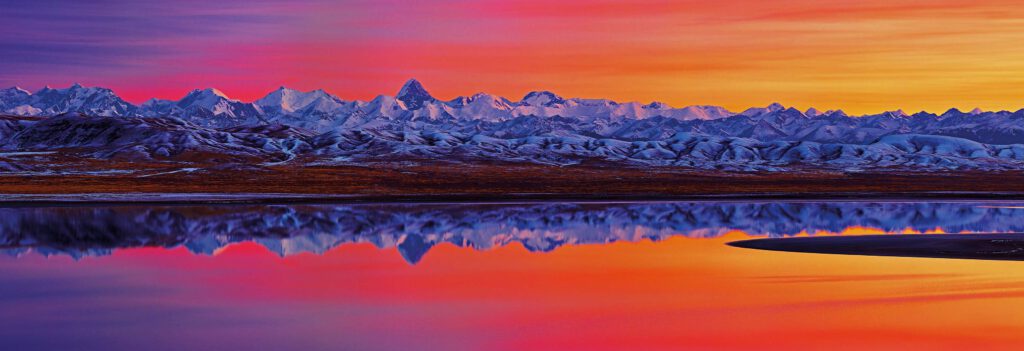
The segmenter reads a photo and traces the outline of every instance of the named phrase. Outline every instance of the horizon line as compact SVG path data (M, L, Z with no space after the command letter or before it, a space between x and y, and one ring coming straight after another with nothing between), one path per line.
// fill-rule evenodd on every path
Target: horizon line
M482 94L498 97L511 102L522 102L529 95L535 93L550 93L564 100L603 100L619 104L629 104L634 103L642 105L663 104L672 109L682 109L690 107L712 107L721 108L734 115L740 115L750 109L767 108L778 105L785 109L794 109L805 115L812 110L818 111L818 115L840 112L849 117L863 117L879 115L890 113L912 116L919 114L930 114L938 116L954 111L971 114L996 113L1014 113L1024 111L1024 107L1016 109L986 110L979 107L967 108L951 107L940 113L933 112L925 109L911 113L906 112L903 108L889 109L873 113L847 114L843 108L833 108L825 109L813 106L802 109L778 101L774 101L763 106L754 105L735 111L718 104L687 104L676 106L663 101L653 100L646 103L642 101L619 101L608 98L580 97L567 97L549 90L529 90L518 100L513 100L503 95L493 94L482 91L467 95L460 95L447 99L437 98L433 93L427 92L434 99L441 102L450 102L460 98L477 96ZM253 104L279 90L286 89L308 94L321 91L344 102L369 102L380 97L397 97L403 87L414 81L423 86L422 82L414 78L408 78L394 95L381 93L376 94L374 98L369 100L351 99L343 99L338 95L330 92L323 88L304 90L291 88L284 84L279 85L257 99L249 101L234 98L220 89L212 86L201 88L186 89L179 99L167 99L151 97L139 102L131 101L120 96L113 88L109 88L102 85L88 85L77 82L72 83L65 88L55 88L49 84L34 90L15 85L0 89L5 90L19 89L34 95L45 89L62 90L68 89L78 86L85 88L97 88L110 90L119 98L139 108L147 102L155 100L172 101L179 101L192 93L211 89L223 93L226 98L233 101L249 104Z

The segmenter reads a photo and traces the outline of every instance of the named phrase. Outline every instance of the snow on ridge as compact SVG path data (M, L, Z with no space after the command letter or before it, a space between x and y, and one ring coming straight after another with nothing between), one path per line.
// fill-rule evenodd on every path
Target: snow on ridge
M125 102L109 89L84 87L78 84L64 89L44 88L34 94L15 87L0 91L0 111L7 114L34 116L54 116L68 113L102 116L143 117L170 117L184 120L201 127L216 129L261 125L281 124L322 134L339 130L362 130L379 134L429 130L449 134L476 134L503 139L548 135L556 135L620 140L629 142L666 139L681 132L719 137L752 139L764 142L814 142L824 144L868 145L888 135L912 134L949 136L992 145L1024 144L1024 111L985 112L977 109L968 112L952 109L940 115L923 112L911 114L898 110L872 115L852 117L839 110L822 111L811 108L804 111L778 103L734 113L721 107L696 105L676 108L664 103L617 102L605 99L565 98L549 91L532 91L517 101L494 95L482 93L442 101L434 98L419 81L410 78L395 96L381 95L370 101L345 101L322 90L301 91L281 86L255 102L238 101L213 88L193 90L178 100L150 100L138 106Z
M889 134L861 144L811 141L762 140L750 137L718 136L694 132L677 132L671 135L632 140L560 131L537 130L519 135L508 135L481 129L450 130L440 125L425 124L421 129L392 129L383 124L371 129L350 128L318 133L279 124L260 124L247 127L213 128L176 118L98 117L63 115L9 126L0 145L0 152L48 152L72 149L84 156L102 159L178 160L192 153L216 153L245 163L274 164L297 162L320 164L334 160L361 163L408 159L432 160L497 160L571 166L588 160L623 164L728 171L765 171L816 170L855 171L893 169L921 171L980 170L1024 170L1024 143L1004 145L986 144L952 136L912 134Z

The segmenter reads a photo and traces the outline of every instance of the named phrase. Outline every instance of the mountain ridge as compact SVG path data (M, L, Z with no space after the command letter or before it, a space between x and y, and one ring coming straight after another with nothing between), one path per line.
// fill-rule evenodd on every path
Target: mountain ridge
M238 101L213 88L193 90L177 101L152 99L139 106L129 104L108 89L76 85L63 89L45 88L34 94L18 88L0 89L0 104L9 115L43 115L44 119L8 118L0 132L0 152L53 152L70 149L93 158L126 157L141 160L175 160L197 152L222 154L237 160L260 160L267 165L291 162L308 165L416 159L491 160L567 165L593 160L651 166L679 167L725 171L782 171L802 167L848 171L892 168L930 170L1024 170L1024 110L994 112L949 110L940 115L924 112L907 114L900 110L851 118L842 111L800 110L777 103L736 113L714 106L690 106L676 109L662 103L623 103L600 99L564 98L548 91L529 92L518 101L483 93L442 101L434 98L420 82L413 79L404 84L396 96L381 95L368 102L343 100L322 90L302 91L281 87L255 102ZM0 162L10 169L24 169L15 162Z
M485 93L479 93L468 96L459 96L447 101L443 101L432 96L418 79L409 79L394 96L385 95L402 102L409 111L422 108L425 102L433 102L457 107L481 97L488 97L511 106L549 107L570 102L580 105L590 105L606 103L613 106L625 106L657 111L677 110L685 112L674 115L683 119L716 119L740 115L752 116L791 109L777 102L764 107L752 107L740 112L733 112L720 106L708 105L688 105L676 108L662 102L655 101L647 104L636 102L620 102L607 99L585 98L564 98L550 91L539 90L529 92L518 101ZM262 97L250 102L233 99L215 88L195 89L179 100L168 100L153 98L137 105L129 103L117 96L117 99L136 108L123 112L114 111L116 116L158 116L161 111L151 111L145 107L152 105L154 101L169 101L177 104L198 92L211 92L231 102L257 105L264 109L274 106L270 102L276 94L282 91L298 95L316 95L315 99L331 100L341 105L352 103L360 105L372 103L376 98L369 101L353 100L346 100L320 89L305 92L281 86ZM12 108L22 106L24 102L12 96L11 92L19 92L24 96L34 96L55 91L66 91L78 89L100 90L105 91L116 97L110 89L99 87L86 88L77 83L66 89L54 89L47 86L34 93L16 86L0 90L0 113L24 116L50 116L62 113L76 112L86 114L96 114L86 110L56 109L34 113L15 113ZM921 114L944 116L952 114L977 115L988 113L1010 113L1024 111L986 111L976 108L968 112L963 112L956 108L951 108L942 114L936 114L923 111L913 114L908 114L899 109L875 114L854 115L849 117L870 117L889 114L905 117L910 117ZM823 116L847 116L843 110L821 110L811 107L800 114L810 117ZM307 101L294 108L284 108L284 112L295 112L311 104ZM633 118L655 116L652 114L641 114ZM689 111L703 111L704 115ZM331 112L343 112L335 109ZM675 114L667 111L667 115ZM106 116L112 114L97 114Z

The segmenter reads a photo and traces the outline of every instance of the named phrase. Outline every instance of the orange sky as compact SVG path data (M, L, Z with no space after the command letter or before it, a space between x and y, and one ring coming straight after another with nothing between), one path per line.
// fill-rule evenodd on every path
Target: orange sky
M176 99L192 88L214 86L235 97L250 101L283 84L300 89L323 88L345 99L369 99L380 93L393 94L406 79L416 77L440 99L484 91L517 99L530 90L547 89L568 97L604 97L624 101L664 101L673 105L714 104L736 110L778 102L800 108L839 109L858 114L897 109L940 112L951 107L1016 110L1024 106L1024 11L1016 2L1001 0L966 0L756 1L752 0L690 1L637 0L549 1L440 0L416 2L303 0L286 4L266 0L251 2L228 1L211 7L163 6L166 2L150 0L119 9L120 20L96 20L107 15L103 5L69 9L60 25L25 21L24 16L54 12L53 7L33 9L31 4L11 12L12 30L0 36L0 44L24 42L27 32L44 50L0 49L8 57L18 56L0 84L33 87L79 83L108 86L134 102L153 96ZM133 16L156 11L174 15L137 24ZM67 43L78 41L92 44L83 48ZM102 65L81 57L100 57ZM58 55L66 50L81 55Z

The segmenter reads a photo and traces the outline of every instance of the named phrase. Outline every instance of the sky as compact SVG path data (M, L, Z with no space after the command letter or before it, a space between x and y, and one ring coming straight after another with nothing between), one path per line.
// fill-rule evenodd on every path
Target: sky
M129 101L140 102L152 97L176 99L195 88L215 87L235 98L251 101L282 85L306 91L321 88L344 99L370 99L379 94L395 94L404 81L416 77L439 99L486 92L517 99L532 90L549 90L567 97L608 98L620 101L662 101L675 106L720 105L735 111L776 102L800 108L842 109L850 113L873 113L896 109L941 112L949 108L999 110L1024 109L1024 8L1009 0L787 0L678 0L563 0L430 0L156 1L0 0L0 87L19 86L31 90L75 84L109 87Z

